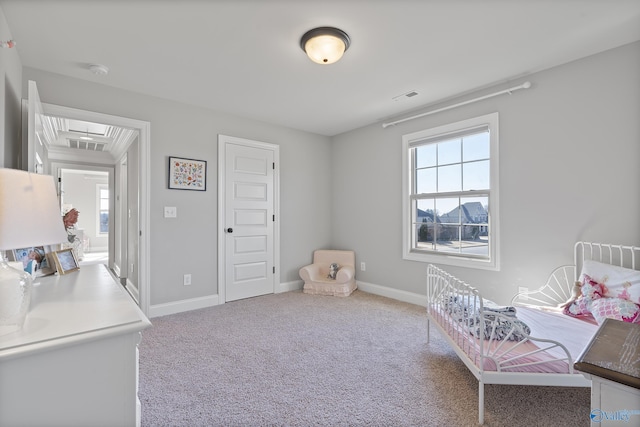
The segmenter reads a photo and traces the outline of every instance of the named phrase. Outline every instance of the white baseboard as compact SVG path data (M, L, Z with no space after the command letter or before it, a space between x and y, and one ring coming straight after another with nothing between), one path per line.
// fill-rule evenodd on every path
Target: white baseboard
M221 304L218 294L204 297L196 298L161 304L152 305L149 310L149 318L158 317L198 309L215 306ZM357 281L357 286L361 291L394 299L401 301L426 307L426 296L418 294L382 286L360 281ZM284 283L280 283L276 290L276 293L286 292L300 290L303 288L303 281L299 280Z
M292 291L301 290L303 289L304 282L301 280L296 280L298 281L293 281L282 283L281 282L277 288L275 293L280 293Z
M168 303L152 305L149 310L149 316L150 318L168 315L198 309L215 306L220 304L218 294L210 295L210 296L195 298Z
M209 296L184 300L161 304L152 305L149 310L149 318L158 317L198 309L215 306L221 304L218 294ZM280 293L302 289L303 283L302 281L292 281L290 282L282 283L278 285L275 293Z
M358 290L359 289L365 292L390 298L409 303L426 307L427 303L427 296L410 292L382 286L360 281L357 281Z

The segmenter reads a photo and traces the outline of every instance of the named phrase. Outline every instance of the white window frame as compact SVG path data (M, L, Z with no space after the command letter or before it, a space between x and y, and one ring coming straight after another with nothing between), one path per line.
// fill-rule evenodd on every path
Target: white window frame
M403 259L423 262L497 271L500 269L499 206L498 112L489 114L404 135L402 139L402 171L403 175L402 182L403 247ZM490 180L488 220L489 228L489 259L468 257L463 254L458 254L442 252L429 252L417 251L413 249L413 213L411 196L413 175L412 155L412 142L428 139L434 139L484 125L489 127L490 143Z
M102 232L100 227L101 213L101 189L109 190L108 184L98 183L100 184L96 184L96 209L97 213L96 218L97 216L96 223L96 236L104 236L109 234L109 232Z

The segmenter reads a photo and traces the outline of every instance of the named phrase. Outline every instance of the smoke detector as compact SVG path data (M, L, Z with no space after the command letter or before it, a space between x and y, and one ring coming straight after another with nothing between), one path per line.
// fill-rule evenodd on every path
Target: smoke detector
M109 71L109 68L104 65L100 64L89 64L88 68L93 74L101 76L107 75Z

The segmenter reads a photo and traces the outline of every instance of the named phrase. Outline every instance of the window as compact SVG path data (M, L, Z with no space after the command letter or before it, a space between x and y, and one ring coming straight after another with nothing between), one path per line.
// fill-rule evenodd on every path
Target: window
M107 234L109 231L109 192L107 186L103 184L98 184L97 186L98 220L98 230L99 234Z
M403 259L488 269L499 269L498 253L498 113L483 116L403 136Z

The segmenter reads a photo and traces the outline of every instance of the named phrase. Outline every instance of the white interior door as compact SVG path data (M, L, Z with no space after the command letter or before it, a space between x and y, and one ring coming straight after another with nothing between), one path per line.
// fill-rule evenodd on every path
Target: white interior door
M23 158L23 169L30 172L45 173L44 166L47 159L46 154L46 137L44 133L44 127L42 119L43 114L43 106L40 100L36 82L28 81L28 105L27 112L28 116L27 123L28 128L26 133L27 137L26 155Z
M115 206L116 217L115 226L115 231L114 235L115 241L114 247L115 251L114 262L114 270L120 279L127 279L128 267L127 250L128 246L127 242L128 232L128 199L127 154L125 154L121 160L116 171L118 178L116 183Z
M224 206L220 209L222 230L220 234L224 259L219 276L223 281L223 301L230 301L267 294L275 292L276 274L276 186L275 159L277 152L273 145L229 137L220 136L221 168L221 200Z

